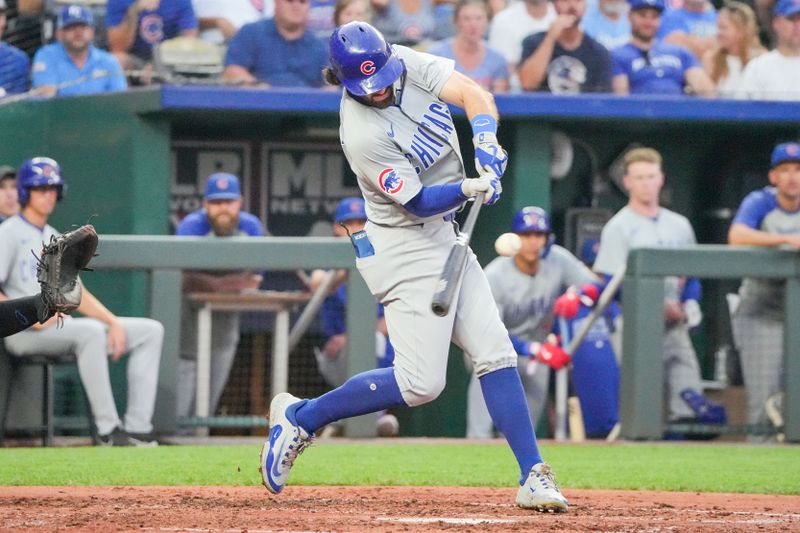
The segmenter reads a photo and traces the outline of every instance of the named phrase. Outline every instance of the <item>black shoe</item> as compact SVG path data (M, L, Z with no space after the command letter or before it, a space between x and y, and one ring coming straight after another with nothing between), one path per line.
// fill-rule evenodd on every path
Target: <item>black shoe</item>
M159 446L159 442L151 431L148 433L127 433L130 445L137 447L155 447Z
M97 435L94 443L98 446L131 446L132 444L128 434L120 427L116 427L112 432L106 435Z

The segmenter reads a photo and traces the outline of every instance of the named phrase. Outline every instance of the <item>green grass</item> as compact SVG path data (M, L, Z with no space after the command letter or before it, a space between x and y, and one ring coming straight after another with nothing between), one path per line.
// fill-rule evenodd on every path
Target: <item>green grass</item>
M589 445L583 446L544 444L543 453L557 473L560 484L567 488L645 489L651 490L785 494L800 495L800 447L769 447L737 445L642 444ZM0 485L259 485L258 446L165 446L156 449L98 448L0 449ZM518 469L506 445L437 443L385 444L327 443L312 447L301 457L292 473L290 483L296 485L420 485L505 487L512 484Z

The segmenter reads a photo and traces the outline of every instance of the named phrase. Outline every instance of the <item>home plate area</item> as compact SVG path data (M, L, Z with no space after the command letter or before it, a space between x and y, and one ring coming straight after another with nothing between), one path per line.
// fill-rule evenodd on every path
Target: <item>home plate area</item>
M31 531L82 531L107 533L111 531L196 532L303 532L336 531L370 532L489 531L652 531L800 531L800 496L589 490L563 490L571 505L567 514L545 514L517 508L513 503L514 490L467 487L303 487L289 486L277 497L260 487L0 487L0 530Z

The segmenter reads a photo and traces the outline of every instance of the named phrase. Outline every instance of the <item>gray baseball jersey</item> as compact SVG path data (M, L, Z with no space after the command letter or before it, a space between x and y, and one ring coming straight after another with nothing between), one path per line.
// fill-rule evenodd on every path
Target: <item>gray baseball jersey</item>
M512 257L498 257L484 268L503 321L510 333L525 340L543 342L552 329L554 317L553 306L556 299L570 285L578 286L596 281L590 270L562 246L553 245L546 258L541 260L538 272L532 277L518 270Z
M593 270L605 274L612 275L626 264L628 253L631 249L649 247L677 247L697 244L695 234L687 218L666 208L660 208L658 215L653 218L642 215L626 206L611 218L603 228L600 246ZM677 277L667 277L665 281L665 298L669 299L680 300L684 282Z
M58 235L57 231L52 227L48 225L41 229L28 222L22 215L16 215L6 220L0 227L0 284L2 292L10 298L17 298L37 294L41 291L36 277L37 261L32 251L39 255L43 248L43 243L48 243L52 235Z
M357 178L366 203L365 207L369 220L378 224L396 226L409 226L441 218L444 212L422 220L403 209L402 205L419 193L421 187L460 181L466 176L456 133L448 106L437 97L455 69L453 60L414 51L406 47L395 45L394 49L405 65L407 73L394 84L397 104L382 110L362 104L343 91L340 115L340 138L344 153Z

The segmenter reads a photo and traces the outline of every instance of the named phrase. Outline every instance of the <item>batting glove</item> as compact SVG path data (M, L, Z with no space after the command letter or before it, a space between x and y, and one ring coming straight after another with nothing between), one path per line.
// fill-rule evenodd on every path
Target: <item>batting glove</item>
M542 344L536 355L536 360L549 366L554 370L558 371L568 365L571 361L571 357L555 342L548 341Z
M473 139L476 169L480 175L491 174L498 178L502 177L505 171L508 160L508 154L499 144L497 140L496 134L489 132L482 132L476 134Z
M694 328L700 325L702 321L703 315L697 300L690 299L683 302L683 307L687 323L690 328Z
M469 178L462 181L461 186L462 193L469 198L473 198L479 193L485 193L483 203L487 205L492 205L498 201L502 192L502 187L499 178L490 175L477 178Z

